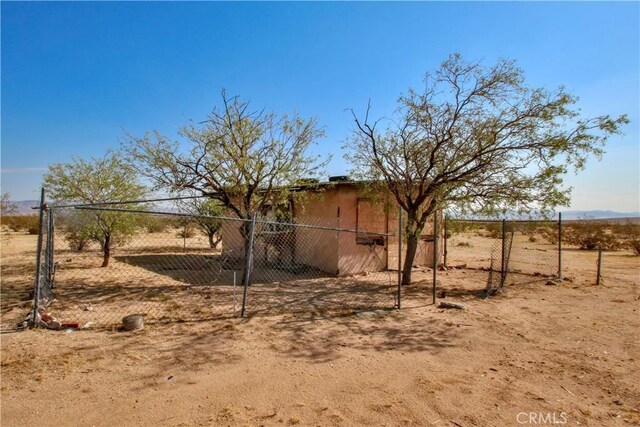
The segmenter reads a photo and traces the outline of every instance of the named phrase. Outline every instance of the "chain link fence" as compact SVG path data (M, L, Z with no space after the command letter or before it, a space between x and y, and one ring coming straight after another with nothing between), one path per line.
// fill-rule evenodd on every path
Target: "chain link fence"
M449 268L464 268L488 271L485 293L488 297L507 285L521 284L561 277L561 223L554 221L532 220L489 220L455 219L447 218L445 222L445 266Z
M376 309L391 309L397 306L397 267L388 256L388 240L395 234L339 228L339 219L305 218L305 223L278 220L269 216L255 217L249 220L227 217L202 216L172 211L145 211L145 205L117 208L99 206L49 207L42 210L41 244L38 248L38 269L34 313L36 323L48 327L116 327L127 314L143 314L146 322L184 322L245 316L306 312L324 314Z
M116 327L127 314L143 314L146 322L186 322L235 317L302 312L324 314L351 313L355 311L400 308L402 295L399 268L403 261L406 239L399 240L402 228L397 212L385 211L385 223L375 231L341 228L340 217L315 217L305 214L303 222L270 214L244 219L225 216L198 215L175 208L160 210L148 201L128 202L101 205L47 206L43 199L40 215L32 322L45 327ZM431 282L437 283L435 265L444 265L445 269L470 269L488 272L482 293L489 296L508 286L562 278L562 221L484 220L446 218L441 230L434 222L426 237L444 235L443 247L434 252L435 241L421 241L415 263L418 269L433 272ZM444 256L443 263L434 259L436 252ZM435 304L437 286L432 286L432 299ZM417 282L426 280L423 273Z

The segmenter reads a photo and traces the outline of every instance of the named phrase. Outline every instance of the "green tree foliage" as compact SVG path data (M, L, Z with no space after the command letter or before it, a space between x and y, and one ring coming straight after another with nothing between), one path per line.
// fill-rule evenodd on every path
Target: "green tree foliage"
M137 171L127 163L120 152L112 152L101 158L86 159L75 158L69 163L62 163L51 165L44 179L44 185L53 199L59 202L84 203L101 203L143 199L147 189L138 180ZM103 267L108 267L112 246L123 243L136 232L140 219L138 215L128 213L94 210L74 211L71 217L66 219L67 229L67 237L77 249L82 249L87 241L95 241L100 244L103 254Z
M59 216L59 221L64 227L64 235L72 250L81 251L85 249L94 239L96 231L95 222L92 213L85 211L71 211L67 213L63 211L63 215Z
M406 213L407 256L403 270L403 284L409 284L418 240L428 218L439 207L455 207L463 211L494 213L508 209L527 211L533 208L545 212L554 207L568 204L570 192L562 187L562 178L571 168L575 171L583 169L589 156L601 157L607 137L620 132L620 127L629 122L625 115L615 118L607 116L584 118L575 107L577 99L562 88L552 91L526 86L523 72L513 61L501 60L491 67L465 61L459 54L451 55L435 72L426 74L424 91L411 90L399 98L396 113L392 118L370 122L369 109L362 120L354 114L356 128L346 147L356 177L380 182L389 190Z
M236 97L228 98L223 90L221 107L215 108L205 121L197 125L191 124L182 128L179 135L183 137L182 142L172 141L156 132L150 133L141 138L132 138L126 148L133 162L143 175L149 178L157 188L178 193L191 192L218 201L233 214L242 219L249 219L253 213L264 212L268 207L285 201L290 195L289 187L303 178L312 178L318 175L326 163L318 157L308 154L309 149L323 135L314 118L306 120L296 115L290 116L264 112L252 112L248 103Z
M223 90L221 106L214 109L205 121L197 125L186 125L180 132L183 142L172 141L156 132L147 134L141 138L132 138L126 148L133 163L157 188L181 194L187 192L204 196L221 203L231 214L246 220L256 213L265 213L271 207L287 202L291 194L290 188L304 178L313 178L319 175L328 161L309 154L309 150L324 133L318 128L315 117L307 120L298 116L278 115L264 111L252 112L248 103L236 97L228 98ZM245 241L245 254L248 248L248 222L240 229Z
M225 211L224 207L219 201L210 199L200 198L182 200L178 205L185 211L193 215L192 219L195 224L202 233L207 236L210 248L215 249L221 241L221 236L220 232L222 227L222 221L219 217L223 215Z

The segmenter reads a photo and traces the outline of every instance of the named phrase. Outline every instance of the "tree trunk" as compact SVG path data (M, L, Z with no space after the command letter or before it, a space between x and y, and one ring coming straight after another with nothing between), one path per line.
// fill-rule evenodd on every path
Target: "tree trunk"
M111 239L110 233L105 233L104 237L103 252L103 262L101 267L107 267L109 264L110 257Z
M417 252L418 240L417 234L412 233L407 236L406 253L402 274L402 285L405 286L410 284L411 282L412 266Z
M426 217L418 218L418 213L415 211L407 211L407 222L405 226L405 234L407 239L406 246L406 252L405 259L402 271L402 279L401 284L404 286L411 284L412 269L417 251L420 236L424 228L426 220Z
M216 249L218 245L221 241L222 237L218 236L218 230L214 230L216 231L207 232L208 239L209 243L211 249Z

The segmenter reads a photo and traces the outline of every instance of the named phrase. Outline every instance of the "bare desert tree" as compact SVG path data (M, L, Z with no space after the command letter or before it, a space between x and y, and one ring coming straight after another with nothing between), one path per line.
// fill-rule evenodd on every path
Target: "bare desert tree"
M0 201L0 216L10 216L16 214L17 210L17 205L10 200L11 195L8 192L2 193Z
M253 213L263 212L268 207L286 201L290 192L289 187L304 178L317 176L327 161L309 154L309 149L323 135L314 118L306 120L296 115L290 116L251 110L248 102L243 101L236 97L227 97L223 90L221 108L215 108L203 123L184 126L180 133L184 141L172 141L156 132L146 134L141 138L132 138L127 145L127 150L135 165L143 175L150 179L156 188L177 193L190 192L217 200L233 214L242 219L250 218Z
M120 152L110 152L102 158L89 159L75 158L70 162L51 165L44 178L44 185L53 199L57 201L89 203L99 203L138 200L146 195L146 187L139 183L137 171L127 163ZM68 238L80 251L88 239L100 243L103 253L102 267L108 266L113 245L123 241L137 231L139 216L129 213L99 211L77 211L72 213L72 218L65 218L68 223Z
M12 219L7 220L7 217L11 217L17 213L17 205L11 201L10 193L6 192L1 194L0 203L0 219L3 225L8 225L11 229L12 225L14 228L13 221ZM2 236L3 239L9 239L8 235L3 233Z
M419 92L412 90L399 98L394 118L369 121L369 107L363 119L354 114L356 128L346 145L355 177L379 182L387 188L406 213L405 231L408 244L402 282L405 286L411 282L411 270L420 236L428 217L438 208L455 206L460 209L495 213L509 209L546 211L569 202L570 190L563 188L563 177L571 167L575 171L583 169L589 156L601 157L604 145L610 135L620 133L620 127L628 122L626 115L615 118L604 116L585 118L575 106L577 99L562 88L552 91L526 86L523 72L513 61L501 60L491 67L465 61L459 54L451 55L436 72L426 73L424 90Z

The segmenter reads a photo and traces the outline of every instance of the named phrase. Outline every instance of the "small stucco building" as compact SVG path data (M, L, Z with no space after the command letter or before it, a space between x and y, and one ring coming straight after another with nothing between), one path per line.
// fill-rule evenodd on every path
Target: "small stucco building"
M335 177L329 181L298 190L310 193L301 198L292 197L287 208L289 217L297 224L311 225L310 227L272 226L268 224L262 226L256 236L254 248L254 263L274 262L310 266L329 274L340 276L386 270L398 270L398 205L388 193L373 193L364 182L351 181L343 177ZM433 266L433 219L432 215L423 231L418 246L414 266ZM222 229L222 247L236 254L244 254L239 222L225 222ZM267 218L274 216L267 213Z

